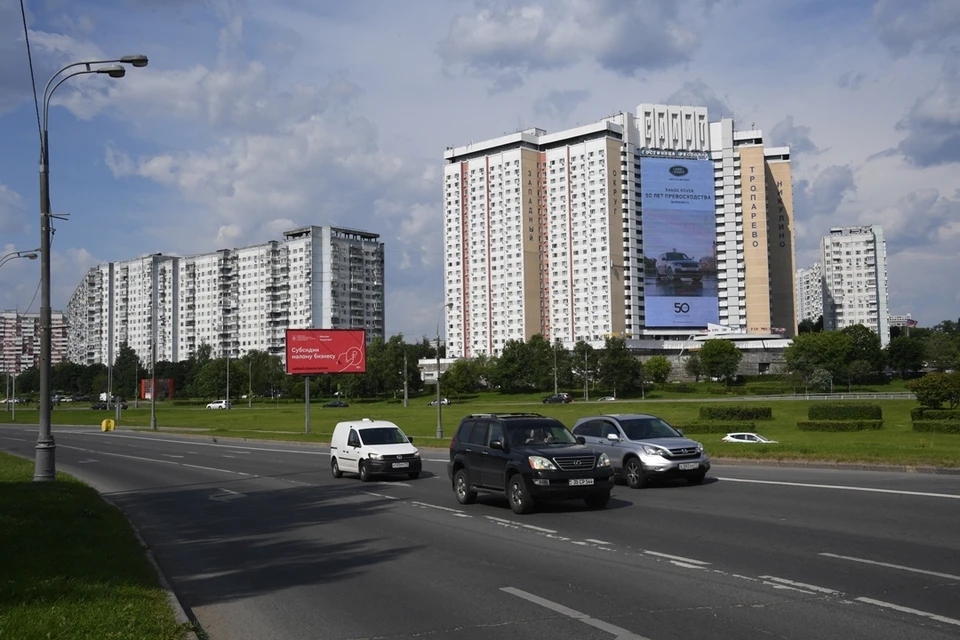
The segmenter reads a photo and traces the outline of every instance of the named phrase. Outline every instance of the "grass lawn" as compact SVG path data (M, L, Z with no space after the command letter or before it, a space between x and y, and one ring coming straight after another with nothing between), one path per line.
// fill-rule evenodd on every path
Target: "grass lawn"
M54 483L32 483L34 462L0 452L0 600L0 639L94 640L119 639L180 640L187 630L177 623L164 591L159 588L157 577L122 512L105 502L94 489L61 472Z
M576 401L570 404L541 404L542 395L510 396L483 394L441 408L445 439L436 440L437 408L427 406L429 395L410 400L409 408L398 402L351 402L347 408L324 408L320 399L311 403L311 434L305 434L304 403L254 404L252 409L239 402L229 411L157 404L158 425L164 429L204 429L212 435L327 443L338 420L368 418L394 421L421 446L447 447L460 419L470 413L495 412L535 412L555 417L572 427L578 417L607 413L647 412L679 425L698 421L699 408L717 397L654 392L645 400L626 400L610 403ZM797 429L797 422L806 419L809 406L821 400L770 400L732 402L739 404L773 407L773 421L756 421L756 431L781 443L768 446L720 443L721 434L690 434L704 444L712 457L762 458L781 460L813 460L923 466L960 467L960 434L913 433L909 411L919 405L913 400L869 400L882 407L884 423L882 430L847 433L804 432ZM110 414L85 408L60 407L51 413L54 424L78 424L97 425ZM124 428L149 427L150 406L125 411L119 425ZM18 422L36 425L37 411L19 410ZM887 387L868 391L891 392Z

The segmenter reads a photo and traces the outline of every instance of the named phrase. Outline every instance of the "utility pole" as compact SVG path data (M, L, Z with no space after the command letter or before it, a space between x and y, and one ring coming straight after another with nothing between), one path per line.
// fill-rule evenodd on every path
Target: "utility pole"
M403 399L404 407L409 407L408 383L407 352L406 345L404 345L404 367L403 372L404 394Z

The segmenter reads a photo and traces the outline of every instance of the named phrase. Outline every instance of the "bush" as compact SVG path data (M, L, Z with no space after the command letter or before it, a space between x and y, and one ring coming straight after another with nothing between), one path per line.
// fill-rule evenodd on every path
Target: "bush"
M724 420L729 421L752 420L772 420L772 407L761 407L728 405L726 406L701 406L699 410L699 417L703 420Z
M915 421L911 424L914 432L932 432L943 433L960 434L960 420L929 420Z
M869 404L839 403L825 402L811 405L808 410L808 418L813 421L832 420L846 421L853 420L882 420L882 409L879 405Z
M732 432L753 431L757 428L754 423L744 422L693 422L682 424L673 424L674 427L681 430L686 434L713 434L720 433L724 434Z
M750 395L775 395L792 394L794 389L786 387L779 383L748 383L745 386L745 392Z
M174 400L172 403L173 406L205 406L213 400ZM149 400L145 400L143 401L149 403Z
M924 420L960 420L960 410L954 409L934 409L923 407L911 409L911 418L913 421Z
M883 420L809 420L807 421L801 421L797 423L798 428L803 431L816 431L845 432L865 430L877 430L882 428Z

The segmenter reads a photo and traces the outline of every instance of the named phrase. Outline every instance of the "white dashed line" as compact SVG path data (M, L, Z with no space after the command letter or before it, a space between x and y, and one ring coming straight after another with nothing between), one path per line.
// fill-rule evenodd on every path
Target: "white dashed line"
M691 565L704 566L710 565L711 563L694 559L658 552L648 550L644 550L643 553L650 555Z
M467 514L462 511L455 509L444 507L437 505L433 505L417 501L413 501L410 503L416 506L435 509L444 511L449 512L459 517L468 518L472 518L472 516Z
M400 482L393 482L382 481L374 483L383 486L399 486L408 487L413 486L408 483Z
M557 531L536 526L527 524L518 525L531 530L538 531L544 533L556 534Z
M775 585L775 587L784 586L804 591L821 593L833 595L840 595L838 591L826 588L776 577L764 575L759 578Z
M586 542L594 544L603 545L611 545L612 543L601 540L587 538Z
M960 626L960 620L950 618L931 613L873 599L865 597L857 597L856 601L891 609L899 612L912 614L934 620L940 622Z
M162 454L163 456L173 458L182 459L185 457L181 455L166 454Z
M386 495L373 492L361 492L367 495L394 500L399 500L400 498L393 496Z
M512 587L504 587L500 590L560 614L577 620L595 628L614 635L617 640L649 640L628 630L589 616L583 613L525 591Z
M882 562L847 556L840 555L829 553L821 553L817 555L856 562L871 565L889 568L916 573L960 581L960 576L915 568L905 566Z
M836 485L816 484L776 481L730 478L717 478L721 481L796 487L840 490L901 495L927 497L953 499L960 500L960 495L927 492L859 487Z

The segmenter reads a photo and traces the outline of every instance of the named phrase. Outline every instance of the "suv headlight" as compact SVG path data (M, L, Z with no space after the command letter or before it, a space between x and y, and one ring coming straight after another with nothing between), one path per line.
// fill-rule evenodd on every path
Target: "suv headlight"
M370 453L368 456L369 459L376 460L382 460L383 456L382 454L378 453Z
M657 447L652 446L648 445L643 445L643 450L645 454L652 455L658 455L663 456L663 450Z
M528 462L530 467L536 470L557 470L557 468L551 460L541 456L528 456Z
M413 455L415 459L416 458L420 458L421 456L419 450L416 450Z
M597 464L598 467L609 467L611 464L609 457L605 453L601 453L598 459Z
M698 443L696 443L696 450L698 454L702 454L704 452L704 448L702 444Z

